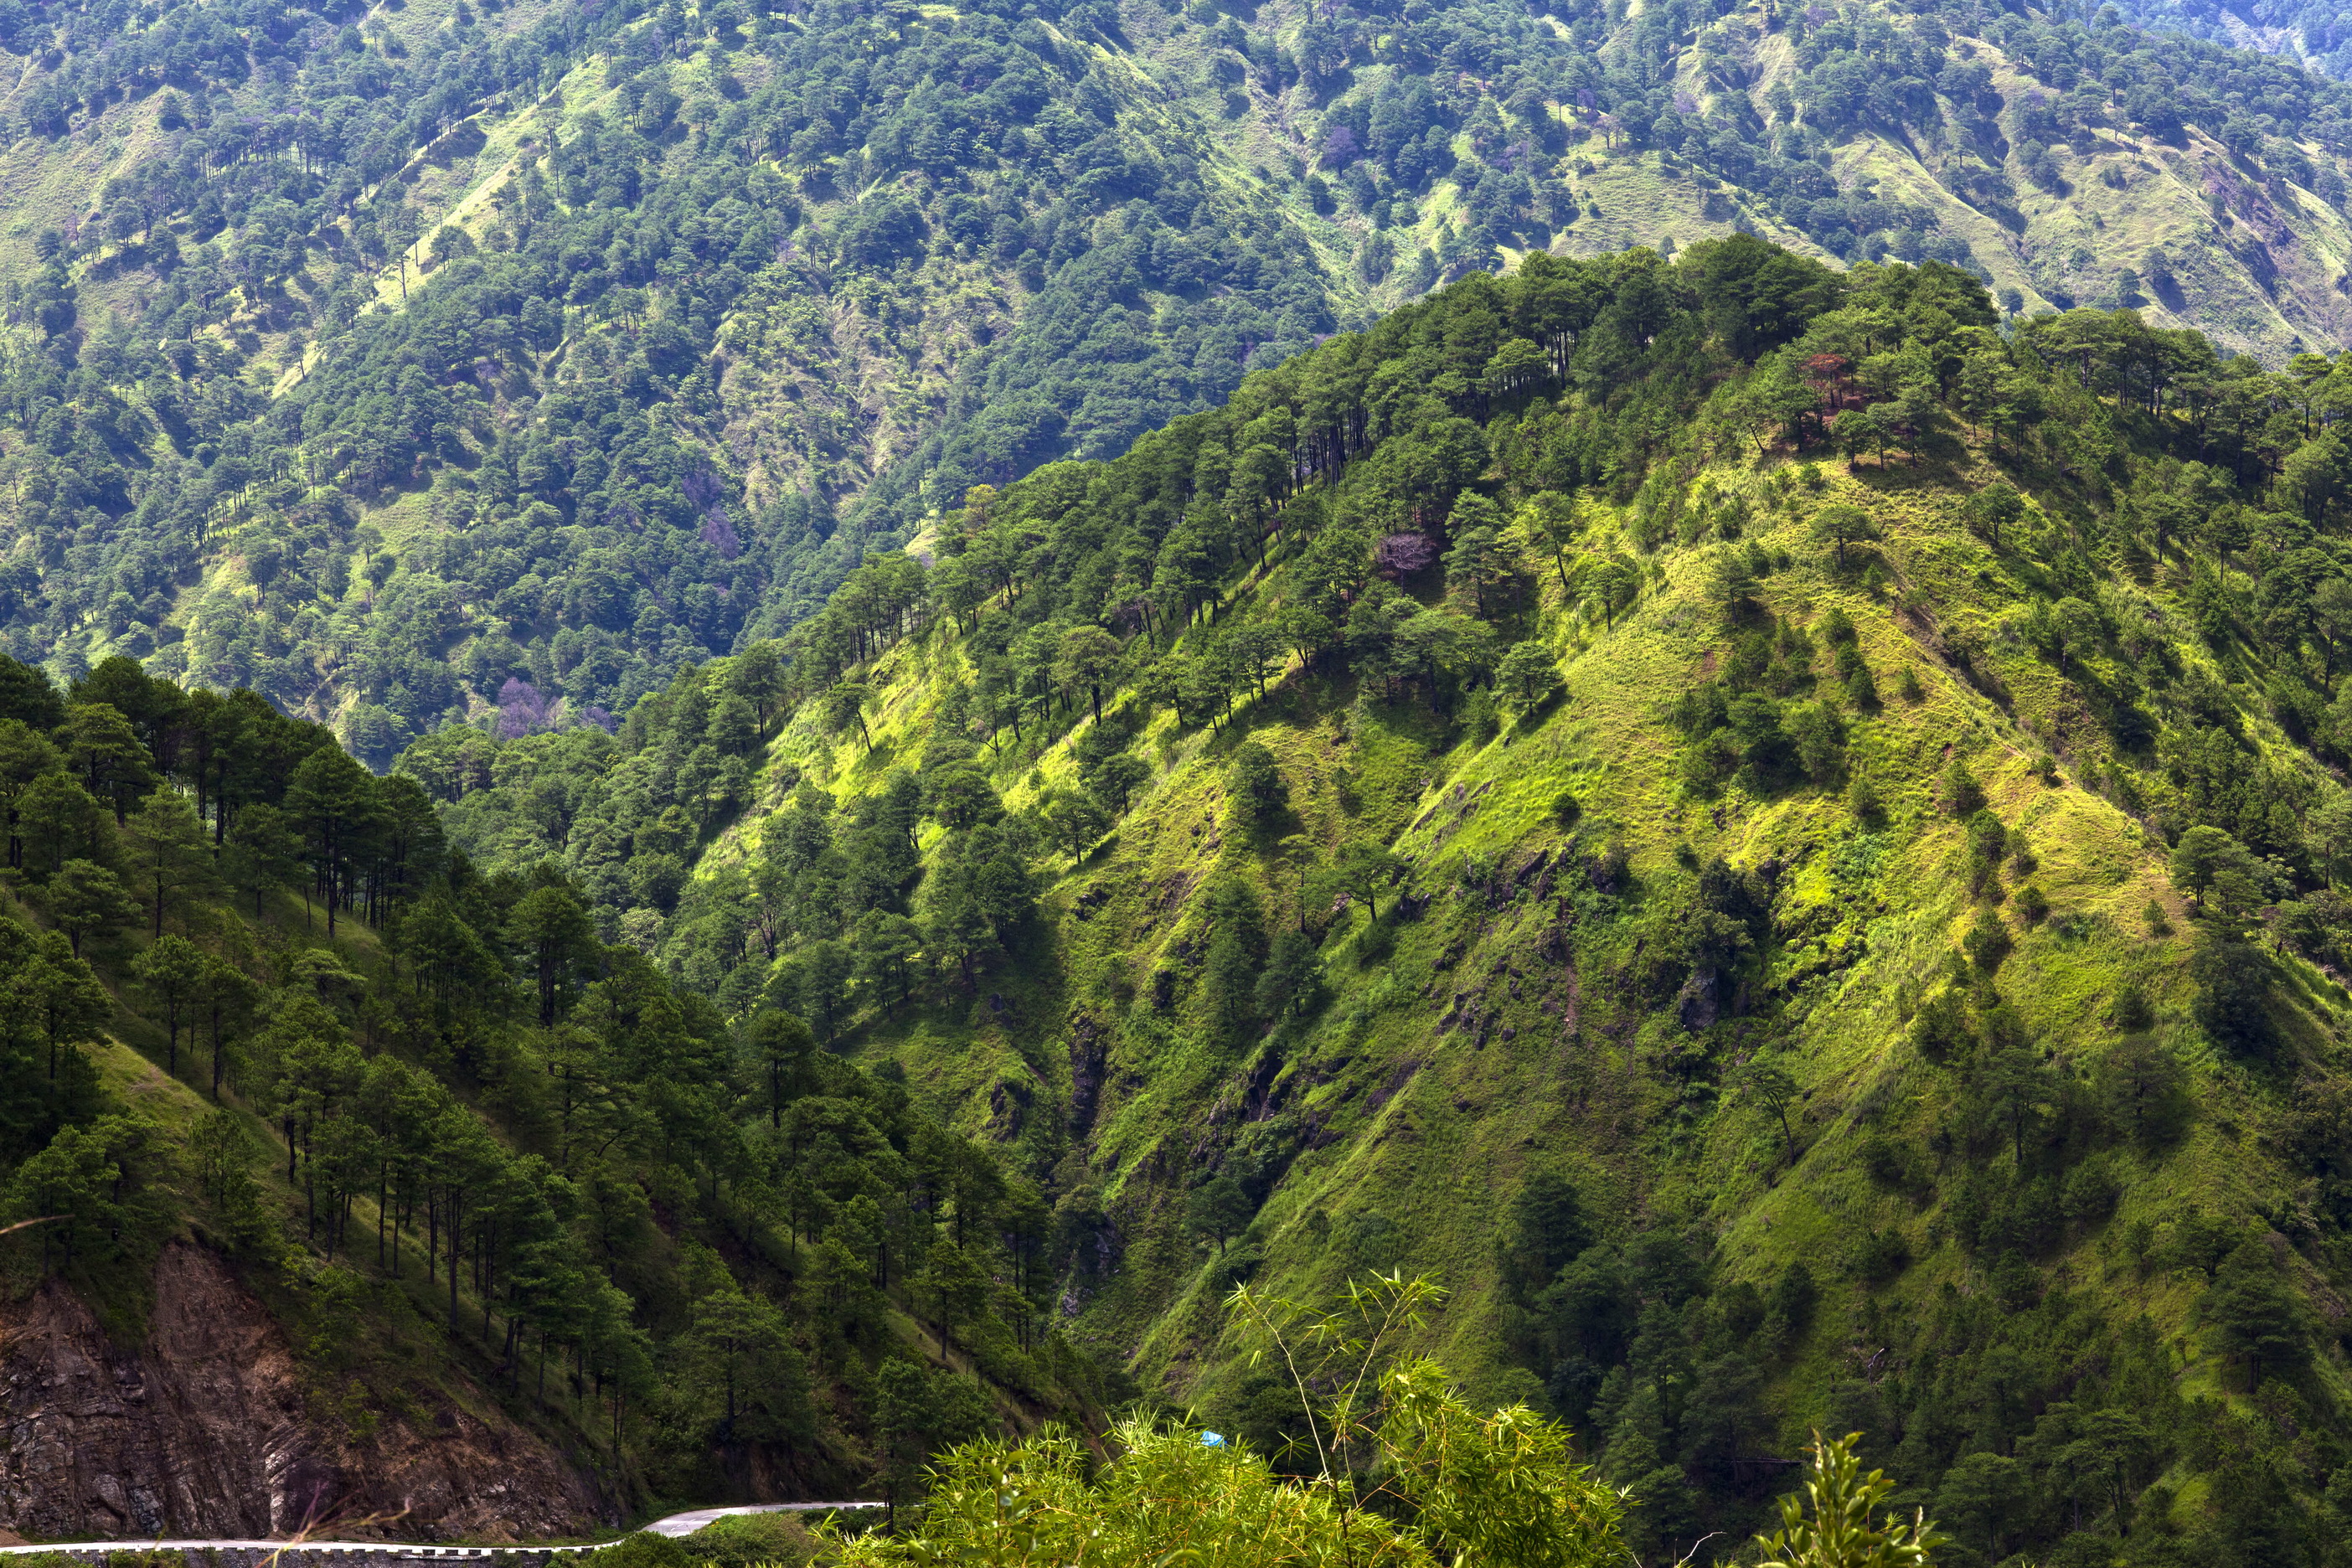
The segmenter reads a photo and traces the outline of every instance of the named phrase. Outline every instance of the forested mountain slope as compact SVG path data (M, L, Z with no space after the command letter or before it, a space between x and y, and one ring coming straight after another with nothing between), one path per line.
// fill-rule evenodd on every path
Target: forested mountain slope
M1586 1433L1608 1479L1634 1488L1643 1559L1741 1540L1810 1426L1853 1430L1958 1538L1953 1561L2335 1562L2345 1536L2345 491L2336 361L2278 377L2124 311L2035 318L2005 338L1979 284L1938 264L1830 269L1742 239L1479 276L1250 380L1223 409L1176 422L1109 465L1063 464L970 500L936 531L937 561L870 563L782 645L685 674L622 725L512 739L448 731L402 761L483 865L562 867L605 923L726 1013L788 1006L849 1060L898 1064L915 1099L1006 1150L1054 1209L1060 1310L1097 1350L1262 1446L1297 1431L1287 1396L1220 1336L1219 1296L1237 1279L1312 1298L1370 1268L1433 1272L1456 1293L1427 1341L1482 1398L1528 1397Z
M487 873L448 848L431 802L411 777L373 777L320 726L280 717L253 692L189 694L117 658L62 694L15 661L0 662L0 787L8 850L0 875L0 1374L10 1392L0 1526L47 1538L272 1535L321 1528L509 1540L609 1528L656 1500L902 1494L933 1448L987 1429L1098 1420L1106 1387L1052 1321L1051 1215L1034 1184L987 1145L943 1130L886 1063L866 1071L827 1053L787 1014L730 1016L625 939L609 944L558 869Z
M1054 458L1100 458L1313 342L1450 278L1538 248L1581 255L1751 230L1837 258L1938 258L1980 273L2008 309L2127 304L2275 363L2346 340L2345 89L2277 59L2115 25L1983 9L1746 5L1418 5L803 7L420 2L373 9L59 6L0 18L16 138L0 163L0 253L15 264L0 402L0 636L67 682L117 651L200 686L247 686L336 730L373 766L438 725L502 707L509 730L624 709L685 666L793 626L877 544L918 535L976 482L1003 484Z
M2250 5L2183 4L2179 0L2139 0L2129 7L2129 19L2140 25L2185 32L2207 41L2285 56L2319 73L2343 78L2352 64L2346 51L2347 37L2342 16L2324 5L2267 4Z
M796 616L856 557L855 540L829 547L835 512L889 470L884 527L919 512L918 442L961 438L967 466L1014 471L1065 449L1108 453L1148 426L1232 388L1252 352L1291 353L1359 307L1324 274L1314 237L1180 111L1087 40L1018 16L530 9L217 17L197 9L124 46L93 16L54 79L31 69L37 127L16 153L46 181L107 156L80 208L27 213L21 329L14 593L20 653L62 664L117 645L211 684L255 683L282 706L340 718L364 752L385 761L403 724L420 731L516 673L616 706L685 658L728 647L746 625ZM207 26L225 58L211 77L175 63Z

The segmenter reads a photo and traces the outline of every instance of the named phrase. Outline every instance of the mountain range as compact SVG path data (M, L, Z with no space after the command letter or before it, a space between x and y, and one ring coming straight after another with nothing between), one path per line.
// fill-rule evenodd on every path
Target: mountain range
M1065 461L969 494L909 552L873 560L786 637L687 668L617 722L444 728L373 777L321 726L106 661L67 692L10 665L10 1213L64 1217L12 1242L11 1269L44 1311L12 1343L144 1342L219 1268L295 1370L318 1493L357 1505L428 1415L570 1468L590 1518L695 1488L760 1493L863 1483L916 1501L928 1457L972 1434L1160 1400L1294 1465L1317 1413L1232 1337L1226 1298L1316 1304L1379 1272L1444 1289L1414 1334L1477 1409L1520 1404L1577 1431L1641 1556L1726 1553L1764 1511L1808 1428L1853 1431L1971 1561L2330 1562L2347 1534L2341 1452L2344 932L2347 470L2332 363L2282 375L2126 313L2077 310L2017 326L1957 267L1823 263L1738 235L1683 248L1478 272L1272 368L1106 462ZM109 1484L42 1489L41 1531L175 1525L129 1517ZM457 1486L435 1506L451 1529L492 1505Z
M4 40L25 62L5 108L24 123L0 174L0 250L13 259L0 625L14 652L70 681L113 652L330 722L374 767L446 721L480 721L512 680L572 713L617 713L677 669L795 625L875 546L903 544L976 483L1002 484L1052 459L1111 458L1147 430L1229 395L1244 375L1453 278L1526 254L1675 248L1743 229L1831 259L1938 259L1977 273L2006 312L2121 306L2276 365L2346 340L2345 88L2281 60L2098 16L1822 5L1528 12L1509 6L1030 13L543 7L530 4L256 15L189 5L134 25L99 12L24 13Z
M1190 1420L1302 1474L1334 1396L1249 1354L1248 1317L1406 1290L1428 1308L1411 1335L1474 1413L1520 1407L1624 1493L1634 1554L1727 1562L1767 1521L1809 1432L1852 1433L1961 1563L2333 1564L2352 1553L2346 1121L2352 584L2346 180L2352 88L2191 32L2329 55L2324 22L1948 6L1076 6L404 4L369 8L0 9L21 132L1 159L0 559L0 1194L11 1442L0 1454L0 1524L39 1537L289 1531L333 1511L439 1534L579 1534L669 1502L873 1490L914 1553L932 1460L983 1435ZM790 1561L823 1548L783 1525L645 1563Z

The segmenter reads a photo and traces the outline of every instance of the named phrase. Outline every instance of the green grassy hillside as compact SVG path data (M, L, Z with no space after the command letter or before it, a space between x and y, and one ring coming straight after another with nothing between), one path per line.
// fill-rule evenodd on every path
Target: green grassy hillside
M1331 332L1518 255L1685 247L1742 229L1833 259L1938 259L1978 273L2007 312L2123 306L2274 365L2345 342L2347 88L2273 58L2112 24L1937 8L1447 5L884 8L433 3L362 11L182 4L147 16L103 4L0 17L12 89L0 108L0 255L16 265L0 379L0 637L68 684L111 654L328 722L373 767L439 726L620 711L686 667L796 625L863 559L932 530L973 483L1002 485L1058 458L1102 459Z
M1372 1268L1431 1273L1455 1293L1427 1342L1482 1399L1528 1399L1579 1428L1609 1479L1635 1489L1643 1555L1753 1524L1810 1426L1852 1430L1958 1539L1954 1561L2318 1561L2342 1524L2344 962L2340 511L2327 404L2341 372L2316 361L2309 391L2126 314L2040 316L2006 339L1976 283L1937 265L1832 273L1748 241L1475 278L1247 383L1226 408L1160 432L1111 465L1057 465L943 518L931 565L873 563L783 646L683 676L618 735L440 736L401 764L442 797L453 838L490 859L551 857L681 978L734 1009L793 1008L853 1060L894 1063L919 1100L1013 1152L1054 1206L1061 1309L1080 1338L1226 1428L1276 1447L1297 1418L1222 1334L1221 1297L1239 1280L1311 1299ZM764 748L755 707L798 706Z

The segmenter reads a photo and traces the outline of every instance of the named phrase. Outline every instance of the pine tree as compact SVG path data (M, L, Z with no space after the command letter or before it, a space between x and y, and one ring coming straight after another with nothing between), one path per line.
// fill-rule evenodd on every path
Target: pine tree
M1229 1175L1218 1174L1193 1188L1187 1199L1186 1215L1189 1226L1214 1239L1222 1254L1229 1239L1248 1223L1252 1209L1246 1194L1238 1182Z
M2245 1364L2249 1391L2259 1387L2265 1374L2289 1375L2309 1360L2308 1311L2271 1247L2259 1237L2241 1243L2221 1264L2200 1304L2201 1315L2216 1328L2227 1352Z
M190 1005L205 973L206 955L182 936L161 936L134 961L133 972L141 985L161 1003L167 1029L167 1071L176 1076L180 1026L184 1010Z
M329 745L312 752L295 771L286 795L287 811L304 836L317 884L323 892L329 937L335 933L338 910L348 895L350 868L372 816L373 781L362 767L340 747Z
M117 931L138 914L137 908L112 870L88 860L68 860L44 888L43 898L51 919L68 936L73 956L79 958L86 938Z
M127 818L122 833L124 864L152 907L152 936L162 939L166 908L215 884L215 861L202 824L184 796L168 786L146 796Z
M1265 951L1264 914L1254 889L1240 879L1229 879L1213 891L1208 901L1208 916L1213 923L1201 984L1201 1011L1210 1038L1224 1047L1239 1047L1251 1034L1258 1023L1255 1003L1257 979Z

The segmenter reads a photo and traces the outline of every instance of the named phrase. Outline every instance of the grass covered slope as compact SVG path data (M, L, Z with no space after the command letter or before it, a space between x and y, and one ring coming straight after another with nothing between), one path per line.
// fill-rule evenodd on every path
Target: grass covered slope
M2126 304L2274 363L2345 341L2347 89L2278 60L2161 33L1959 7L1525 7L1464 0L1442 7L1056 4L883 8L429 3L386 9L182 4L147 16L102 2L0 18L16 88L0 98L0 253L18 262L0 392L0 639L68 684L118 652L176 680L257 690L330 724L373 768L443 724L620 711L686 667L788 629L866 557L935 530L965 491L1065 458L1101 459L1333 331L1519 255L1681 247L1745 229L1836 259L1938 259L1977 272L2008 310Z
M1 224L24 260L6 458L31 479L8 510L12 648L70 680L115 650L215 686L259 685L282 706L331 719L379 765L408 737L491 702L512 676L586 705L623 706L684 660L727 649L749 626L789 624L837 582L867 531L910 530L944 430L971 477L1014 472L1066 450L1097 455L1232 388L1252 350L1287 354L1360 307L1307 229L1312 208L1229 163L1199 112L1118 61L1094 20L993 13L879 16L521 5L257 14L190 5L144 31L104 8L20 21L0 42L27 55L11 165L28 182ZM883 479L875 520L832 546L836 516ZM69 565L59 555L88 509L109 521ZM556 527L589 528L595 560L565 547Z
M2340 1521L2342 1216L2344 711L2333 700L2343 572L2328 408L2338 371L2273 379L2126 313L2042 316L2004 337L1976 283L1938 266L1830 272L1752 240L1478 277L1248 382L1225 408L1156 433L1115 464L1055 466L945 519L934 562L871 564L783 647L683 677L620 734L440 738L403 763L446 798L451 832L486 855L554 856L674 973L730 1010L788 1006L853 1058L896 1062L916 1097L1011 1150L1053 1207L1061 1308L1082 1335L1254 1442L1277 1444L1297 1417L1220 1334L1219 1298L1237 1279L1312 1297L1370 1268L1431 1271L1456 1292L1430 1340L1480 1398L1530 1398L1586 1433L1607 1478L1637 1489L1643 1552L1748 1527L1810 1425L1855 1430L1976 1558L2029 1550L2081 1561L2316 1560ZM650 842L676 859L656 878L631 856ZM766 706L798 710L763 747Z

